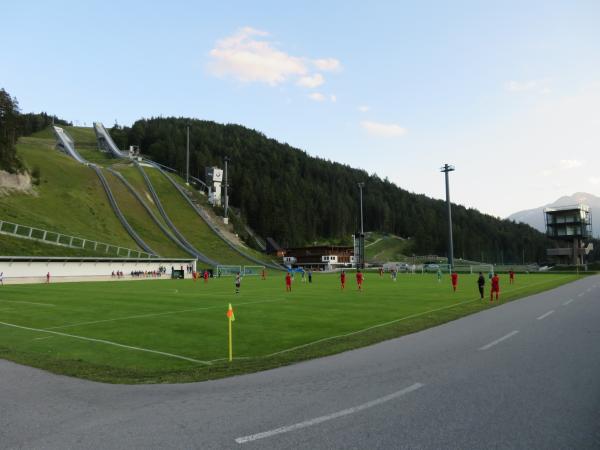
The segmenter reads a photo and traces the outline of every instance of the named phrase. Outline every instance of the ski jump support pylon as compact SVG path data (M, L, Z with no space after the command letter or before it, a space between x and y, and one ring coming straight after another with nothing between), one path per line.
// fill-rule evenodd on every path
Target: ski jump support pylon
M102 123L98 122L94 122L94 130L97 138L98 146L102 149L109 153L118 158L122 158L128 156L126 152L122 152L117 146L108 132Z

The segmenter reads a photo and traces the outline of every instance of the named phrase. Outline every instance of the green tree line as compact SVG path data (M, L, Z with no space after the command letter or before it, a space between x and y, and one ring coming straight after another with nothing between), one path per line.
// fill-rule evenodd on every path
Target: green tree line
M223 125L208 121L169 117L137 120L131 127L114 126L110 133L121 148L139 144L142 153L154 160L182 172L185 168L186 126L190 125L190 173L203 179L205 166L223 166L223 157L229 156L230 203L239 209L251 227L264 236L272 236L284 246L303 245L322 240L349 242L359 226L358 182L365 182L364 193L365 230L382 231L413 238L413 253L447 255L447 228L445 202L406 191L388 180L348 166L308 155L303 151L269 138L259 132L234 124ZM455 256L469 259L511 263L545 260L545 250L553 244L541 233L529 226L483 214L476 210L453 204Z

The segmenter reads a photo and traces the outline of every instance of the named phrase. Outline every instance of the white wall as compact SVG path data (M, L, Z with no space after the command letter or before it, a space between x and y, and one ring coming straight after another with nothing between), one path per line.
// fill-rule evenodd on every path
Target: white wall
M132 271L152 271L157 270L161 266L166 267L168 276L170 277L171 265L178 269L183 265L185 271L186 264L193 264L195 268L195 261L191 260L189 262L173 261L128 262L118 261L103 261L99 262L93 261L0 261L0 272L3 272L4 278L29 277L45 277L49 271L52 277L110 276L113 271L122 271L126 276Z

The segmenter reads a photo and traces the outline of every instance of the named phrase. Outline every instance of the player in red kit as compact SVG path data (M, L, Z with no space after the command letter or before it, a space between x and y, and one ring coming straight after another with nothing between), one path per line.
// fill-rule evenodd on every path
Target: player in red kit
M513 284L514 283L515 275L514 271L511 269L509 272L509 284Z
M363 275L363 274L359 269L356 274L356 277L358 289L360 291L362 291Z
M342 270L341 274L340 275L341 289L344 290L345 288L346 276L345 271Z
M291 276L289 272L287 272L286 275L285 280L286 288L286 292L291 292L292 288L292 280Z
M208 282L209 274L207 270L205 270L203 276L205 284L206 283Z
M491 291L490 302L493 302L494 293L496 293L496 300L499 301L499 295L500 289L499 282L499 278L497 274L494 274L494 275L491 280Z
M456 292L457 288L458 280L458 275L455 270L451 275L451 279L453 291Z

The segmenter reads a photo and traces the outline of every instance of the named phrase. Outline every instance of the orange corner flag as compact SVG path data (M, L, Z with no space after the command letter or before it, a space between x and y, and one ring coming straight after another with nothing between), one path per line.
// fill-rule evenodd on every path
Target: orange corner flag
M232 306L230 303L229 306L227 313L227 316L230 321L235 321L235 317L233 311Z

